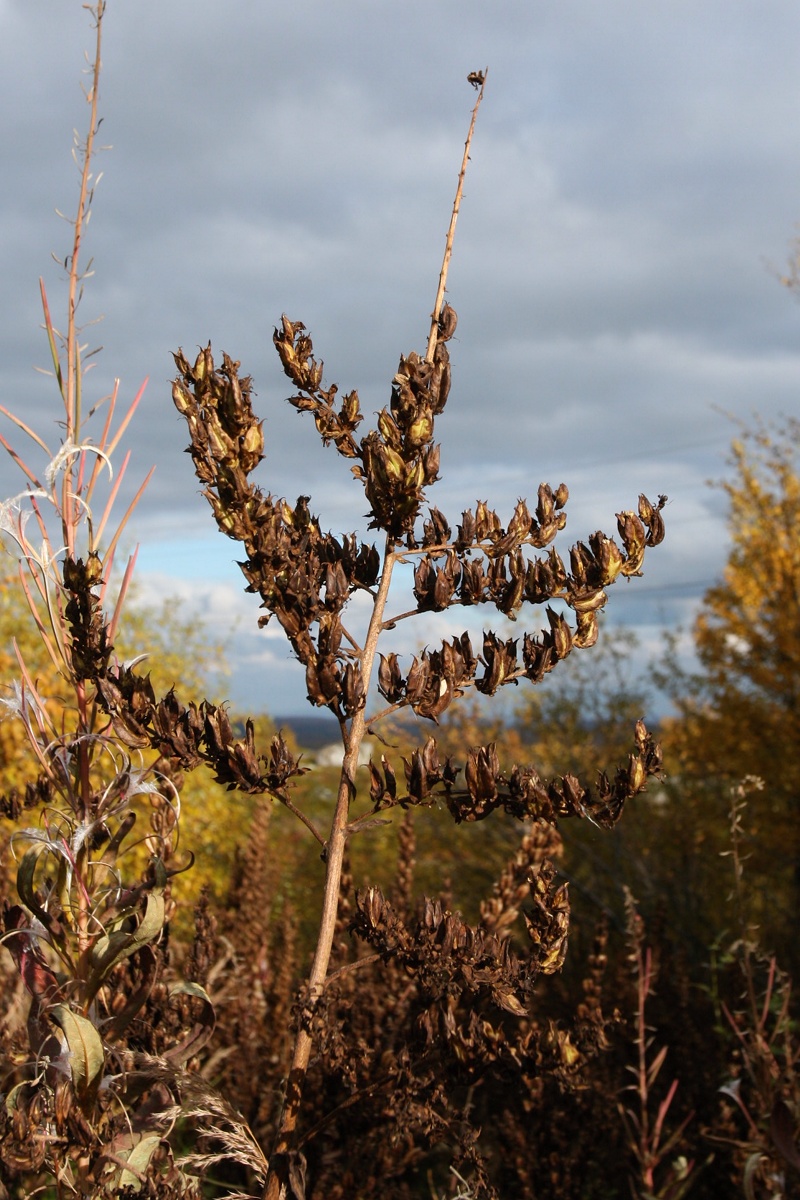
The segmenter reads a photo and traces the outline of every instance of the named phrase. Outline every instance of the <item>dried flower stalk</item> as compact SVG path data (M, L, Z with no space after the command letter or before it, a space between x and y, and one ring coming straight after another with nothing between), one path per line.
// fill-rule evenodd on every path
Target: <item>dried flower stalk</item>
M571 548L568 567L551 544L566 522L567 487L541 484L533 513L521 499L506 526L484 501L463 512L456 533L437 507L422 519L426 490L438 480L440 456L433 429L450 391L449 343L457 316L443 298L466 166L486 72L475 72L468 80L480 89L465 147L426 354L403 355L375 428L358 437L363 418L357 393L323 385L323 372L304 324L284 316L272 340L295 391L288 402L312 416L321 439L349 461L369 504L369 527L384 534L381 551L351 534L339 539L323 531L302 494L294 505L266 494L248 479L265 452L262 426L251 406L251 382L227 354L218 368L208 346L191 363L179 350L172 398L190 428L189 452L220 531L243 545L246 589L261 596L263 625L275 616L305 672L309 703L332 711L342 734L342 766L337 796L324 844L326 873L317 944L297 1026L292 1063L264 1195L270 1200L297 1192L304 1167L297 1140L304 1084L313 1047L315 1019L329 976L346 842L387 808L443 801L456 821L480 821L499 808L519 820L553 823L565 816L584 817L608 827L661 767L660 752L640 720L629 760L588 787L573 776L544 781L532 766L502 767L495 745L467 748L463 764L440 759L434 737L404 761L405 787L388 757L371 764L368 809L352 816L360 797L356 777L362 738L388 716L407 709L434 722L470 688L488 695L524 678L536 684L574 649L593 646L608 589L618 578L640 575L646 549L664 539L663 498L617 514L618 542L599 531ZM523 959L512 953L501 927L473 930L430 900L416 924L373 888L358 892L352 929L382 956L425 980L439 945L449 947L445 977L471 980L476 960L489 965L483 986L508 1013L525 1014L537 974L558 969L565 953L568 913L565 887L555 887L551 865L532 860L523 886L533 909L527 916L530 949ZM478 653L466 632L420 652L405 671L396 653L378 652L382 639L398 622L422 613L485 603L514 620L526 605L546 605L547 629L515 639L486 630ZM280 750L283 772L270 772L248 736L245 744L224 733L228 761L222 766L207 724L222 722L220 712L206 706L194 715L176 708L174 719L191 741L191 755L210 761L229 785L266 793L287 804L297 766ZM387 609L395 566L414 562L413 608L391 615ZM370 619L362 643L344 623L348 603L357 592L371 597ZM140 725L142 737L157 737L155 710L151 702ZM510 878L504 903L516 909L523 900ZM384 703L368 717L367 705L374 682ZM558 602L574 613L574 626L552 605Z

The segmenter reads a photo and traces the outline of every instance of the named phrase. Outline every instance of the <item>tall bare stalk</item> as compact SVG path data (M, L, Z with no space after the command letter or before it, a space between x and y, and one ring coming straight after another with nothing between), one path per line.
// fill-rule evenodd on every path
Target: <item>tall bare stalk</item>
M308 1004L313 1007L323 991L328 973L335 931L350 808L356 792L355 777L366 727L365 706L361 704L348 723L341 721L344 753L336 804L325 848L326 874L318 939L307 986ZM277 1200L286 1187L286 1173L280 1167L292 1148L302 1101L303 1085L313 1046L313 1038L307 1023L301 1023L297 1033L283 1111L271 1159L275 1166L270 1172L264 1194L265 1200ZM358 656L361 681L365 698L370 689L379 639L382 632L395 561L396 537L387 533L382 560L383 564L364 645ZM433 364L463 187L478 110L484 93L485 71L481 77L479 94L473 109L460 170L433 312L425 360Z
M446 283L454 242L456 224L460 208L463 188L478 111L484 95L485 84L488 73L488 68L483 71L472 73L469 78L470 82L479 89L477 98L473 109L468 132L446 239L444 255L438 283L437 293L431 317L431 323L425 359L432 363L437 337L437 331L444 302Z

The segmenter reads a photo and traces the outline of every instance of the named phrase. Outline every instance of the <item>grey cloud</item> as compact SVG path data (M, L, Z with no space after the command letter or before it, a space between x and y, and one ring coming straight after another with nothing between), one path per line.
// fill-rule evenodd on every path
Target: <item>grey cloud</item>
M720 472L733 428L718 412L775 414L797 405L797 311L763 263L781 262L798 216L795 61L800 15L794 0L757 4L572 0L556 5L521 0L386 4L362 0L277 6L242 0L234 9L213 0L139 0L108 6L102 92L104 155L88 243L96 268L82 309L86 319L107 315L86 337L105 346L87 386L97 398L121 375L123 396L131 397L146 374L151 381L130 438L133 457L127 497L154 460L158 469L131 536L162 542L215 536L183 448L187 438L169 400L170 350L212 342L253 373L269 441L262 485L291 498L308 490L324 524L341 531L363 524L364 499L341 463L317 446L311 425L290 409L269 336L282 311L309 325L330 379L359 389L367 414L383 404L399 353L423 344L470 107L466 71L489 64L489 84L474 144L449 286L461 322L453 350L454 387L441 427L444 477L436 503L454 518L480 495L504 512L543 478L571 485L571 535L613 528L614 510L634 503L639 490L669 492L668 535L647 573L609 607L649 630L697 602L666 589L718 571L724 556L721 500L703 482ZM46 363L36 279L44 273L55 313L65 297L49 252L67 253L68 230L52 213L73 206L78 182L69 155L72 130L86 122L77 81L91 32L80 4L41 5L5 0L0 5L0 94L3 102L0 270L5 297L3 401L57 442L55 389L31 368ZM1 464L0 490L18 491L9 463Z

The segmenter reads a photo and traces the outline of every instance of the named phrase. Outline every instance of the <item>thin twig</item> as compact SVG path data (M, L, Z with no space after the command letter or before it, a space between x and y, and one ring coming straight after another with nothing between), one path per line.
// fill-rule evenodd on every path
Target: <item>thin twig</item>
M282 792L275 793L281 803L306 826L316 840L324 849L326 845L325 840L311 820L298 807L294 805L287 795Z
M381 954L375 953L358 959L353 962L344 965L333 972L326 978L325 985L327 987L334 981L342 976L359 970L380 960Z

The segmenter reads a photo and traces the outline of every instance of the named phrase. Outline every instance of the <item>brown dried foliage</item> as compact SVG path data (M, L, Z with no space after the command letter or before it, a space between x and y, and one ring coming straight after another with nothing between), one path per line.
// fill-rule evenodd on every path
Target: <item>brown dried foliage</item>
M567 487L541 484L533 511L520 499L506 525L484 500L463 512L456 531L436 507L422 511L441 466L434 424L448 402L455 311L441 301L474 120L486 80L486 71L469 76L479 91L462 166L428 349L403 355L375 427L362 436L359 395L327 386L305 325L284 317L273 339L299 411L310 413L323 442L351 462L383 546L324 533L304 494L292 505L265 492L250 479L264 453L263 425L253 411L251 382L227 354L217 367L209 345L191 362L179 351L172 399L190 428L190 453L218 528L242 546L246 589L261 598L261 626L275 616L304 670L309 702L332 710L342 735L342 766L335 804L325 832L294 802L303 768L280 733L262 753L251 720L237 730L224 706L155 693L149 677L113 658L115 629L132 565L110 618L103 601L122 524L103 555L89 526L87 552L79 556L77 535L97 473L87 474L74 391L64 393L71 452L53 458L65 471L60 515L66 551L60 580L29 569L53 619L53 642L42 620L37 623L74 696L75 726L51 737L35 687L27 674L19 705L38 764L25 789L2 798L4 814L40 805L44 833L31 830L17 876L17 900L4 908L5 939L27 1000L2 1048L10 1091L0 1112L3 1175L66 1193L192 1195L198 1185L173 1162L168 1135L179 1116L196 1120L210 1150L191 1159L199 1170L212 1165L268 1199L416 1194L423 1167L464 1170L474 1196L540 1194L523 1168L525 1123L550 1094L579 1091L587 1064L607 1042L600 949L592 962L586 999L564 1022L545 1012L541 982L564 965L569 923L568 891L552 860L561 852L556 823L570 816L610 828L661 767L660 751L639 720L628 760L586 785L570 774L544 781L532 765L501 766L497 744L466 745L442 761L433 736L402 760L402 778L388 756L370 765L368 793L355 780L362 740L382 719L406 709L434 723L469 690L489 696L522 679L536 685L572 652L597 642L598 616L616 579L640 575L646 550L664 538L663 497L617 514L618 542L599 531L571 547L567 565L552 544L566 522ZM292 907L276 901L266 804L257 805L253 835L226 913L217 922L203 898L182 983L169 960L170 879L188 865L176 855L180 790L185 774L203 765L229 790L280 801L321 844L326 873L317 941L305 983L298 968ZM524 836L473 927L441 895L413 901L413 832L408 814L403 824L399 873L389 899L375 886L353 888L348 845L393 807L430 806L438 800L458 824L502 812L524 824ZM515 620L532 607L546 605L546 628L511 639L487 628L478 652L466 632L419 651L407 668L378 644L403 619L479 604ZM136 819L135 796L149 801L151 862L140 879L124 881L118 863ZM392 615L388 607L394 568L414 563L413 607ZM349 604L358 592L371 599L368 627L361 638L344 624ZM73 306L66 343L70 389L82 378ZM88 141L70 281L74 293L92 142ZM128 418L112 440L110 413L99 453L114 449ZM501 1096L502 1126L482 1133ZM386 705L367 718L372 685ZM224 1095L196 1074L200 1065ZM217 1017L219 1043L207 1050ZM26 552L22 518L16 539Z
M521 500L506 527L484 501L463 512L456 536L438 508L421 518L426 489L438 478L440 451L434 440L435 419L444 409L450 388L449 341L456 314L447 306L439 318L431 356L404 355L375 429L357 438L362 417L356 391L337 404L337 386L327 387L304 325L284 317L273 338L285 371L298 391L289 402L312 415L322 440L350 461L368 499L370 527L384 531L383 553L351 536L324 534L304 495L293 505L264 493L249 477L263 457L263 430L251 406L251 382L226 354L218 369L207 346L192 363L179 351L173 397L191 432L190 453L221 532L244 545L246 589L260 594L265 622L275 615L305 671L309 702L331 708L342 730L343 764L339 798L325 845L328 868L320 938L308 984L301 994L291 1080L272 1153L272 1171L265 1195L312 1185L301 1169L301 1100L313 1045L331 1070L353 1089L376 1088L358 1073L359 1054L374 1066L373 1049L361 1034L357 1053L331 1025L331 996L343 987L365 987L364 966L342 964L344 914L350 903L344 845L387 809L443 802L456 822L483 820L498 809L534 827L477 928L428 899L416 916L411 913L408 882L401 871L395 905L373 887L358 890L350 929L374 951L366 966L374 973L376 958L414 984L416 1033L405 1032L405 1055L415 1037L424 1048L424 1079L391 1074L393 1095L404 1096L403 1122L434 1140L451 1121L432 1114L446 1109L454 1078L476 1076L495 1060L523 1062L532 1076L570 1052L558 1039L545 1053L539 1030L507 1045L502 1019L480 1015L484 1009L530 1022L538 976L560 969L566 949L569 905L541 846L557 847L543 832L565 817L584 817L605 828L617 822L625 803L662 770L660 752L640 720L628 761L588 785L571 775L545 781L532 766L501 767L496 745L465 747L459 765L451 755L442 762L433 736L403 760L404 787L389 756L370 764L369 808L351 817L359 798L353 770L363 732L405 707L434 722L469 689L491 696L511 681L538 682L573 650L595 644L598 615L616 578L640 575L645 549L662 541L664 497L618 514L619 544L599 531L571 549L568 568L551 544L566 522L567 488L541 485L533 514ZM396 653L378 653L378 640L400 620L425 611L489 604L505 616L518 617L524 605L546 605L547 629L513 640L487 629L478 655L467 632L419 653L405 672ZM283 776L267 777L250 739L235 745L218 711L206 707L173 717L193 747L229 786L280 795L299 768L290 758ZM414 560L413 609L391 617L386 609L393 567ZM347 604L359 590L372 597L372 616L363 642L343 624ZM524 904L528 938L524 951L513 950L507 929ZM388 706L368 719L365 713L375 663L377 689ZM486 1195L492 1194L470 1133L464 1160L473 1163ZM447 1067L431 1065L441 1042L448 1043ZM574 627L552 605L558 601L574 613ZM150 714L140 725L151 737L158 724ZM175 753L167 736L157 746L167 756ZM451 1079L451 1058L461 1066Z
M469 78L480 90L467 140L427 351L403 355L375 427L362 436L359 394L323 383L323 368L304 323L284 317L272 337L284 371L297 391L288 400L298 411L311 413L320 439L349 461L368 501L368 528L382 531L382 551L351 534L338 538L323 531L304 494L292 505L265 492L250 478L264 456L263 425L252 408L252 381L226 353L218 367L208 345L192 362L179 350L172 399L190 428L189 452L220 531L243 546L246 589L261 596L262 626L275 615L305 671L309 702L332 710L341 730L343 767L327 838L290 801L286 789L300 769L283 747L276 750L283 769L265 773L250 732L237 743L219 710L168 705L170 728L152 698L146 698L138 730L168 758L178 760L178 732L188 747L182 761L189 767L202 757L230 787L271 794L292 807L323 845L326 875L318 939L306 987L301 993L288 1088L272 1150L265 1197L304 1193L308 1184L298 1141L305 1083L314 1049L351 1072L354 1062L322 1019L334 981L352 976L341 964L343 923L350 904L347 841L381 820L382 810L443 802L456 822L483 820L498 809L521 821L553 825L563 816L586 817L600 826L613 826L625 805L661 767L660 752L640 720L629 760L588 787L571 774L545 782L532 766L501 767L496 745L464 747L460 765L449 755L442 763L434 737L403 759L405 787L399 785L397 768L386 755L370 766L369 808L354 815L360 801L355 775L362 738L384 718L406 708L434 722L471 689L488 696L523 678L537 684L575 649L590 648L598 637L598 616L616 579L640 574L646 549L664 539L663 496L654 504L640 495L637 509L617 514L618 543L599 531L571 548L568 568L552 544L566 522L567 487L541 484L533 513L521 499L506 526L484 500L462 513L457 532L436 506L423 516L426 490L438 480L441 456L434 429L452 385L448 344L456 328L456 313L442 298L474 121L487 77L483 71ZM401 970L436 1005L448 996L449 1008L428 1017L426 1045L451 1035L459 1002L472 1007L460 1054L481 1063L494 1043L473 1006L484 1003L520 1018L530 1016L536 978L561 967L569 922L566 890L547 861L529 845L498 893L496 922L475 929L431 899L412 918L408 882L400 876L397 908L373 887L357 890L351 928L393 971ZM404 671L396 653L379 651L380 640L400 621L428 611L442 612L458 606L487 605L515 620L525 606L546 605L547 628L515 640L486 629L478 654L467 632L420 651ZM414 563L413 608L391 616L388 606L394 567ZM497 921L529 903L527 950L519 955ZM124 700L139 684L120 679L98 686L116 721L124 723ZM371 615L363 637L343 623L350 600L359 591L371 598ZM387 706L368 718L365 711L373 682ZM424 1085L443 1095L448 1087L446 1074L432 1074ZM406 858L412 852L406 825ZM574 614L572 626L560 608Z

